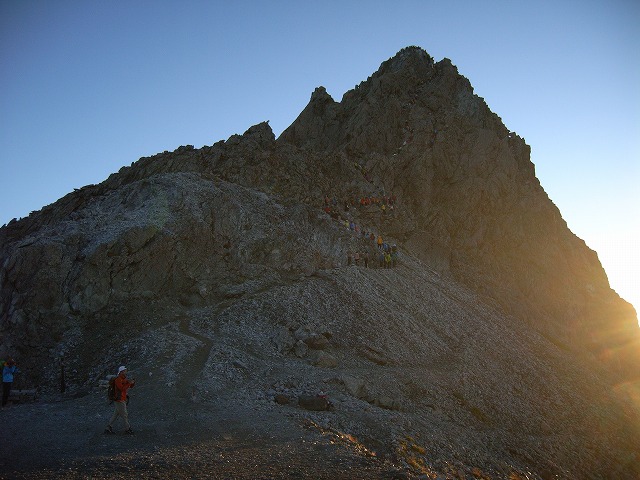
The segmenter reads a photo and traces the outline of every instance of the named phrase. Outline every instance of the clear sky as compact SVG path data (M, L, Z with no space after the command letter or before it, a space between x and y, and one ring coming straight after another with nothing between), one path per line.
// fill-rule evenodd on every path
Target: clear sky
M375 71L381 63L406 46L419 45L438 61L447 56L510 130L517 132L531 147L538 178L574 233L597 251L615 291L640 308L640 4L639 0L467 1L359 1L355 0L291 1L188 1L0 0L0 225L51 203L78 187L99 182L139 158L184 145L210 145L267 119L278 136L306 106L315 87L323 85L336 100Z

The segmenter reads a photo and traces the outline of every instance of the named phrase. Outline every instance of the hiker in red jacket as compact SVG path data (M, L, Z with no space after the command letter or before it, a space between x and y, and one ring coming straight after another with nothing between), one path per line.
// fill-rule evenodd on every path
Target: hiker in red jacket
M112 425L116 421L118 417L122 417L125 425L125 434L133 435L133 432L128 421L127 400L127 392L129 388L133 388L135 384L135 381L129 381L126 376L127 370L125 366L120 366L118 370L118 375L115 380L116 391L118 394L117 399L114 401L115 409L114 413L105 430L104 434L112 434L114 433Z

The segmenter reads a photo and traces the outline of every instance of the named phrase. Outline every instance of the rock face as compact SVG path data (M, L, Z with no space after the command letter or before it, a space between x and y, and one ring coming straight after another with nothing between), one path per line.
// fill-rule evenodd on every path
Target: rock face
M572 478L631 478L639 462L638 379L640 337L635 310L612 291L596 254L572 233L538 182L525 140L508 130L447 59L436 63L425 51L411 46L384 63L376 73L336 102L319 86L301 115L277 140L266 122L207 148L186 147L141 159L98 185L88 186L0 230L0 354L18 357L27 380L46 391L55 389L58 362L65 357L68 387L86 392L115 362L157 369L171 354L187 376L179 382L173 369L164 370L152 378L190 391L197 384L201 402L216 394L252 400L272 389L269 399L303 397L329 390L343 399L335 402L336 428L367 436L390 449L401 435L419 436L431 444L429 454L504 473L506 469ZM378 265L377 235L399 248L398 266L387 270L346 264L354 252L368 253L371 265Z
M530 149L523 139L507 129L481 98L474 95L470 84L447 59L436 63L422 49L408 48L383 64L377 72L337 103L321 87L315 90L310 103L279 140L320 152L340 152L357 163L388 192L393 192L402 200L404 218L386 230L435 268L453 273L455 277L476 290L498 301L503 309L529 322L553 340L576 350L587 350L613 365L622 357L627 365L624 375L632 373L638 359L638 330L635 310L611 290L596 254L569 231L558 210L551 202L537 180L530 158ZM615 360L608 355L614 350L620 354Z

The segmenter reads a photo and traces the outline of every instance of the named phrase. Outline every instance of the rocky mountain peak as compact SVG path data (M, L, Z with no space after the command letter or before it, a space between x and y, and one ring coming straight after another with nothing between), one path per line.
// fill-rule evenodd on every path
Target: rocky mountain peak
M420 72L424 73L434 66L434 59L422 48L415 46L410 46L402 49L395 55L388 60L382 63L380 69L376 73L380 74L389 72L394 73L404 71L413 71L419 74Z
M267 121L265 121L253 126L246 130L242 137L246 141L255 142L256 145L267 148L274 145L275 140L275 136L271 127Z
M344 94L341 102L335 102L321 86L312 94L310 102L300 115L280 137L280 141L321 151L332 150L346 150L353 154L364 155L375 152L385 155L391 155L410 140L414 143L429 143L434 134L456 124L467 130L481 128L491 128L499 137L506 137L509 132L500 119L490 111L483 99L476 96L469 81L461 75L447 58L437 63L422 48L408 47L383 63L377 71L354 89Z
M328 92L327 92L325 87L319 85L314 91L311 96L310 103L334 103L334 100Z
M425 438L446 465L453 457L465 465L510 465L529 472L544 464L550 478L622 478L636 466L640 411L625 387L634 383L640 363L640 337L635 310L612 291L595 252L571 232L537 180L528 144L504 125L447 58L437 63L421 48L410 47L399 52L337 103L321 86L312 93L308 105L276 141L267 121L248 128L243 134L197 149L190 145L139 160L100 183L73 192L40 211L0 229L0 354L20 357L25 377L49 392L58 386L57 367L64 357L74 368L65 378L70 390L88 392L114 362L150 372L147 393L166 392L167 384L209 406L220 400L247 403L247 410L276 408L272 399L330 390L339 401L331 426L372 439L374 445L401 445L403 438ZM384 268L387 263L384 244L398 255L396 268ZM593 417L598 419L598 435L593 435ZM575 455L587 448L598 455Z

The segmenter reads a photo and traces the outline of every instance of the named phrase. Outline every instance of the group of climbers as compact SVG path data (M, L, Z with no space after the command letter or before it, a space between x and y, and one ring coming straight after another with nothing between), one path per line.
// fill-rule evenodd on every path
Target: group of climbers
M367 268L378 266L380 268L393 268L397 266L399 252L396 244L390 245L382 240L382 236L372 237L374 243L377 247L372 252L370 248L365 248L361 251L359 250L354 252L349 251L347 255L347 265L363 266Z
M376 187L370 173L359 162L354 162L354 166L372 186L369 190L373 192L378 190L381 194L369 194L357 197L349 196L340 200L334 195L325 194L323 201L323 210L334 219L339 221L359 239L357 242L360 246L349 251L347 257L347 265L363 266L367 268L375 266L382 268L392 268L397 265L398 255L398 249L396 245L390 245L383 241L382 236L358 225L348 213L353 207L362 209L364 215L369 215L375 212L377 206L383 214L395 210L397 205L397 197L393 194L386 194L383 188ZM367 248L367 240L371 242Z
M394 245L387 249L381 249L371 255L368 250L352 252L350 250L347 255L347 265L363 266L365 268L373 268L377 265L378 268L394 268L397 266L398 256L398 252L397 247ZM378 261L376 262L371 262L372 257Z
M392 268L397 265L398 255L398 249L396 245L391 245L383 240L382 236L366 229L361 227L355 221L344 218L337 210L338 201L335 196L324 195L323 210L333 218L339 221L347 229L351 231L354 235L363 240L370 240L372 247L365 247L363 246L355 251L349 251L347 255L347 265L363 266L366 268L377 266L380 268ZM372 205L379 205L384 212L387 207L393 209L397 202L395 195L383 195L378 197L371 196L367 197L362 197L353 203L349 200L344 200L345 211L348 211L352 205L359 205L365 207Z
M354 265L359 267L361 263L365 268L369 268L370 253L366 251L362 252L357 251L354 253L349 250L347 257L347 265L349 266Z
M384 207L389 206L392 210L397 200L395 195L388 196L384 195L380 197L371 196L367 197L361 197L359 201L360 206L364 206L377 205Z
M396 244L390 245L387 243L383 242L381 246L378 247L378 260L380 268L394 268L397 266L398 256L398 249Z

